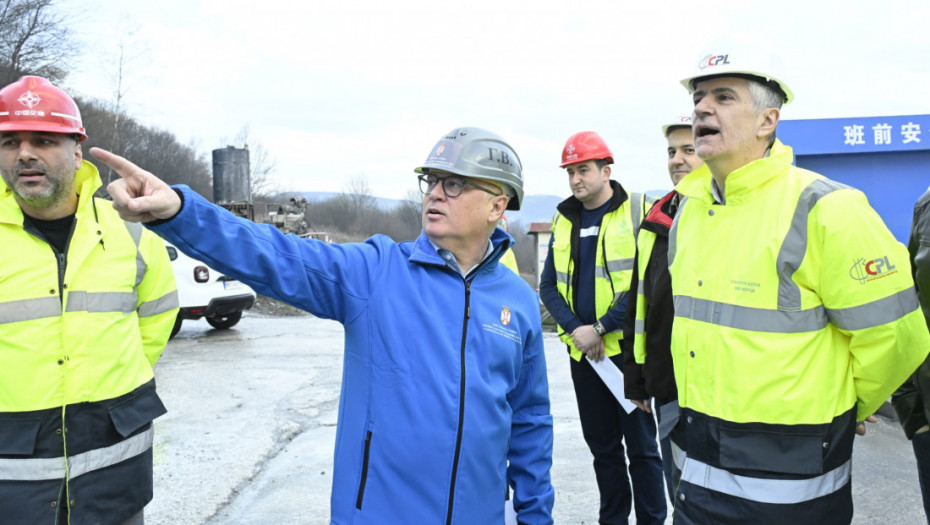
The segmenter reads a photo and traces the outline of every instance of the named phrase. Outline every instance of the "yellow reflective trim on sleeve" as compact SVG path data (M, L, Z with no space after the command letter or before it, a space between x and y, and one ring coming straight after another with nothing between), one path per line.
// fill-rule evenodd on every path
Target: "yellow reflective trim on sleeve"
M138 307L138 316L141 318L152 316L167 312L174 309L179 308L179 301L176 289L155 300L144 302Z
M907 315L920 308L918 298L914 288L909 288L890 296L862 305L841 309L826 309L827 314L833 323L839 328L850 331L867 329L889 323Z

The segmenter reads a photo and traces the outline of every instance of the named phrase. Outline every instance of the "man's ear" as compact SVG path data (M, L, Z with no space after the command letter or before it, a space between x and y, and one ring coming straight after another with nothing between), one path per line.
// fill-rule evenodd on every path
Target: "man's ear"
M497 224L505 212L510 198L506 195L499 195L491 198L492 207L489 213L488 218L489 223Z
M82 165L83 158L83 154L82 147L79 141L75 146L75 170L80 169Z
M604 172L605 179L609 179L611 174L611 169L610 165L608 165L603 168Z
M759 130L757 132L757 137L762 138L769 137L774 133L780 119L780 110L776 108L768 108L761 113L761 121Z

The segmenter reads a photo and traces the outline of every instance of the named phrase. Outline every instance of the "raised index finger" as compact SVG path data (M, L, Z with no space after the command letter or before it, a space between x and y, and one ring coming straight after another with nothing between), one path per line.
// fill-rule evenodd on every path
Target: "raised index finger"
M132 177L141 177L143 170L133 163L126 159L120 156L98 147L92 147L90 150L91 155L96 159L102 162L115 171L123 178Z

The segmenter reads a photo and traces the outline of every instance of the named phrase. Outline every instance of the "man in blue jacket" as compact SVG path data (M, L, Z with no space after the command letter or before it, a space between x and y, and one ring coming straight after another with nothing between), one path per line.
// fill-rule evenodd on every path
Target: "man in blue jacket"
M362 243L338 245L283 234L270 225L260 225L235 217L183 186L173 188L123 158L96 148L90 152L124 177L108 187L116 208L126 220L140 221L188 254L270 296L306 310L319 317L337 320L345 326L345 356L336 445L330 521L335 524L503 524L506 485L514 487L513 503L521 524L551 524L554 493L549 476L553 438L539 307L536 293L518 276L497 261L514 239L496 226L505 209L518 210L523 197L522 165L515 151L497 135L478 128L456 128L440 139L417 172L423 194L422 233L416 240L399 243L379 234Z

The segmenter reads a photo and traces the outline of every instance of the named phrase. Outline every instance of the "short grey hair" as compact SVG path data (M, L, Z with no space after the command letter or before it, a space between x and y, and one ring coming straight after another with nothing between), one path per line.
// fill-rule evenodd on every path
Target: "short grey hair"
M768 85L757 80L749 79L749 90L753 98L755 111L758 115L765 110L771 108L781 109L784 99L784 95L778 90Z
M757 115L770 108L781 109L783 104L784 96L779 89L755 79L748 79L748 87L754 102L754 110ZM768 138L770 148L776 139L776 132L774 129Z

